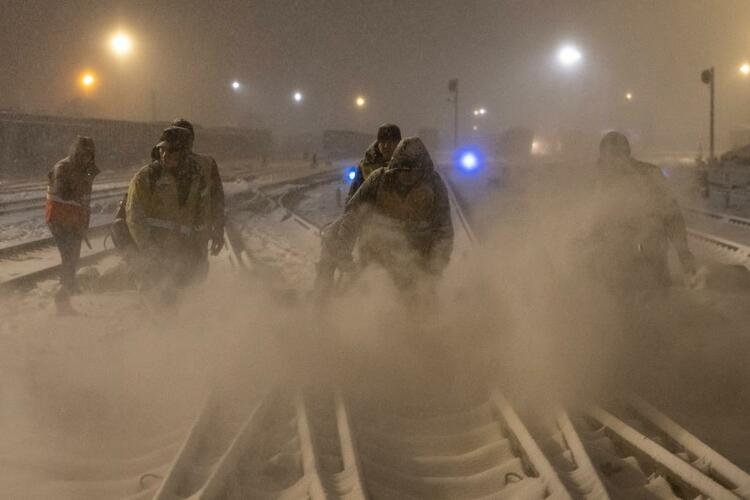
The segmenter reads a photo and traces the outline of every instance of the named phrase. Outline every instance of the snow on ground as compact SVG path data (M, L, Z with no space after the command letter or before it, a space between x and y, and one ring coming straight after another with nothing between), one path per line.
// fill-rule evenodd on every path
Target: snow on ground
M284 322L279 314L269 312L280 306L264 291L270 275L259 268L274 268L274 276L284 276L270 285L275 289L285 286L305 288L312 278L319 244L316 234L301 227L280 208L266 215L243 213L232 216L243 230L258 265L249 275L240 273L226 251L212 259L208 281L189 289L176 310L163 310L154 294L119 291L80 295L72 299L81 316L57 318L53 313L52 296L58 285L52 280L42 283L30 293L2 299L3 321L0 327L0 361L4 404L0 413L0 491L9 498L40 499L55 498L98 499L119 498L142 491L138 478L147 472L164 475L177 451L211 383L235 365L251 375L252 385L238 384L246 392L271 386L267 380L273 372L273 343L267 341L269 330ZM116 257L97 265L102 272L116 264ZM158 485L158 480L149 478L145 487Z
M229 368L241 365L246 372L237 386L252 392L271 385L283 370L295 363L278 345L298 328L306 334L318 327L299 311L305 291L310 288L319 251L318 232L279 207L265 213L246 211L232 215L253 255L250 273L240 273L226 251L212 260L207 281L188 290L177 310L165 311L153 295L128 291L81 295L73 299L82 316L54 317L50 298L58 285L45 281L34 292L1 300L0 347L0 399L5 402L0 408L0 491L26 499L60 498L93 499L118 498L141 491L139 476L148 471L163 475L212 381L222 380ZM458 257L467 253L460 247L446 281L451 290L440 311L427 321L426 331L400 330L390 302L377 300L362 287L340 301L341 325L351 351L369 354L376 335L386 339L388 355L413 362L402 353L406 341L418 344L418 351L434 359L437 349L426 350L418 335L433 336L446 357L476 376L484 362L493 374L504 365L520 370L506 385L520 392L554 365L556 357L569 356L583 374L612 348L603 341L613 338L606 322L594 324L602 351L591 350L584 341L596 341L578 332L586 328L589 311L578 302L577 291L558 298L561 304L543 300L559 289L553 266L538 265L530 275L528 265L534 256L515 251L518 241L535 236L530 230L489 248L474 263ZM750 307L748 295L684 289L639 311L642 338L625 343L634 357L616 365L644 396L742 467L750 468L750 394L745 382L750 376L746 361ZM297 207L303 216L323 225L341 212L335 201L336 182L307 191ZM297 290L290 305L280 305L274 290ZM227 184L228 191L244 189L252 184L244 181ZM114 266L112 258L100 267ZM159 484L152 477L145 486Z

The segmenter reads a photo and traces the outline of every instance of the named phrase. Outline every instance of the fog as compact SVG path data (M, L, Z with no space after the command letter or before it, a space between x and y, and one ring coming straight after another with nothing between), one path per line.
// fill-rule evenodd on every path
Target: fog
M717 71L717 137L721 147L729 147L729 131L748 123L748 83L736 69L747 58L749 5L742 0L683 1L679 0L590 2L586 0L480 1L333 1L228 2L171 1L155 3L20 1L2 1L0 62L6 69L0 77L0 108L48 114L64 110L72 99L83 98L84 114L130 120L170 119L186 115L205 125L239 125L269 128L281 134L319 131L323 128L355 128L366 132L389 120L407 128L436 127L449 134L452 124L452 107L446 100L448 79L459 78L462 109L460 127L467 136L472 129L471 110L482 105L490 111L479 124L481 132L496 132L512 126L600 131L617 127L635 130L645 143L661 149L697 150L699 144L708 149L707 115L708 93L699 72L713 65ZM133 52L128 58L116 59L107 48L108 39L118 28L133 35ZM584 56L579 68L561 68L555 57L558 48L567 42L577 45ZM76 82L86 68L99 74L95 88L85 93ZM367 97L366 110L358 110L353 101L358 94ZM301 106L294 102L291 94L299 89L305 97ZM237 93L229 85L235 79L243 85ZM632 103L623 101L627 91L634 96Z
M736 69L750 54L750 2L739 0L688 0L364 1L201 2L190 0L151 2L0 1L0 111L155 122L182 116L216 130L213 145L230 160L250 150L258 166L302 152L282 150L286 138L336 129L373 134L383 122L399 123L403 130L438 129L441 140L433 152L447 159L454 131L448 80L459 79L458 144L482 144L489 158L502 130L523 126L548 143L565 136L581 158L562 164L562 156L535 157L532 166L507 170L504 184L493 191L490 175L463 182L478 243L470 246L463 227L453 220L461 240L434 291L414 294L398 289L384 269L367 269L355 279L345 278L339 293L325 300L311 293L319 242L304 231L288 239L260 236L259 224L280 226L282 220L246 210L235 215L247 238L259 238L255 249L274 256L245 274L237 271L226 251L214 260L208 281L187 289L173 308L162 305L155 293L105 291L74 298L85 314L60 319L53 314L54 285L47 281L30 292L0 299L0 490L10 498L98 499L137 495L145 471L164 473L209 397L244 416L274 387L342 390L355 404L461 407L497 387L532 423L565 406L574 413L591 404L606 403L632 391L643 396L744 469L750 467L749 302L747 291L723 286L720 267L701 260L698 283L688 282L671 254L674 285L668 292L614 286L601 276L627 276L631 271L616 250L595 239L602 226L627 219L641 207L628 191L597 192L594 151L602 130L626 130L637 152L708 151L708 87L699 81L701 70L717 68L717 150L730 148L732 131L744 131L750 118L750 81ZM133 54L118 60L107 51L107 38L119 28L133 35ZM561 67L557 51L566 43L581 49L580 65ZM248 128L246 149L222 150L235 128ZM96 72L95 86L84 90L78 82L84 69ZM29 158L36 142L23 139L12 153ZM28 120L23 129L41 141L36 121ZM265 132L263 148L249 132ZM141 128L133 127L132 136L145 141ZM110 132L113 145L121 132Z
M316 255L277 261L277 268L238 275L224 260L215 260L208 282L187 292L176 309L164 309L152 295L114 294L89 299L97 312L60 321L38 297L21 298L5 316L2 333L2 431L3 491L24 492L24 498L102 498L126 487L137 493L137 478L144 470L126 460L148 450L149 443L187 430L209 393L247 410L274 386L309 387L319 391L341 389L359 402L413 406L436 403L459 407L480 397L487 388L499 388L534 419L548 416L560 405L576 410L633 390L688 419L687 424L710 433L705 438L740 464L748 464L746 415L750 415L750 394L743 383L750 375L745 361L747 296L678 287L668 294L627 294L612 288L589 272L593 252L582 251L603 215L617 209L618 197L589 197L590 184L551 174L545 180L518 178L505 195L476 208L473 216L482 234L480 246L458 245L435 298L418 301L396 289L386 272L371 268L340 295L324 303L309 294ZM163 465L170 462L178 448L161 448Z

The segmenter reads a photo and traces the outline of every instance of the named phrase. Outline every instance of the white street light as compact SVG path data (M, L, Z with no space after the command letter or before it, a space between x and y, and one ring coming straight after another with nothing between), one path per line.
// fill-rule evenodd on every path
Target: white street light
M631 101L633 98L633 94L631 92L627 92L625 95L625 99L628 101Z
M236 80L231 83L231 87L235 90L239 90L241 86L241 84Z
M355 101L356 106L360 108L364 107L366 103L366 101L364 97L360 96L358 96Z
M295 102L299 103L303 100L303 96L301 92L297 91L293 93L293 98Z
M131 37L127 34L123 32L116 32L110 40L110 46L113 52L118 56L124 56L128 54L132 51L133 42Z
M557 56L558 60L562 65L566 67L570 67L574 66L580 62L582 58L582 54L578 48L572 45L565 45L559 49Z
M742 75L746 76L750 75L750 64L748 63L744 63L739 67L739 71Z
M480 108L478 111L479 115L485 115L486 113L486 109L484 108Z

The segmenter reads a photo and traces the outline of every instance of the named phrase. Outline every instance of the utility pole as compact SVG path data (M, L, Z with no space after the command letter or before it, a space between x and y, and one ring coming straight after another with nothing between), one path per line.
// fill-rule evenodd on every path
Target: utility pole
M715 162L715 73L714 66L705 70L701 74L701 79L703 83L709 85L710 89L710 138L709 161L710 166Z
M453 94L452 98L454 105L454 149L457 149L458 145L458 79L451 79L448 83L448 89L451 94Z

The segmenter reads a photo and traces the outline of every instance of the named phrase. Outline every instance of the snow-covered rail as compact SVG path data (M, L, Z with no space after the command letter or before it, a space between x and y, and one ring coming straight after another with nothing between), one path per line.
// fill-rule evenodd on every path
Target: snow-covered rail
M35 197L16 200L0 202L0 216L5 215L34 210L40 210L44 209L45 197ZM99 202L112 199L118 199L123 197L127 190L125 187L114 187L95 191L91 197L91 202Z

